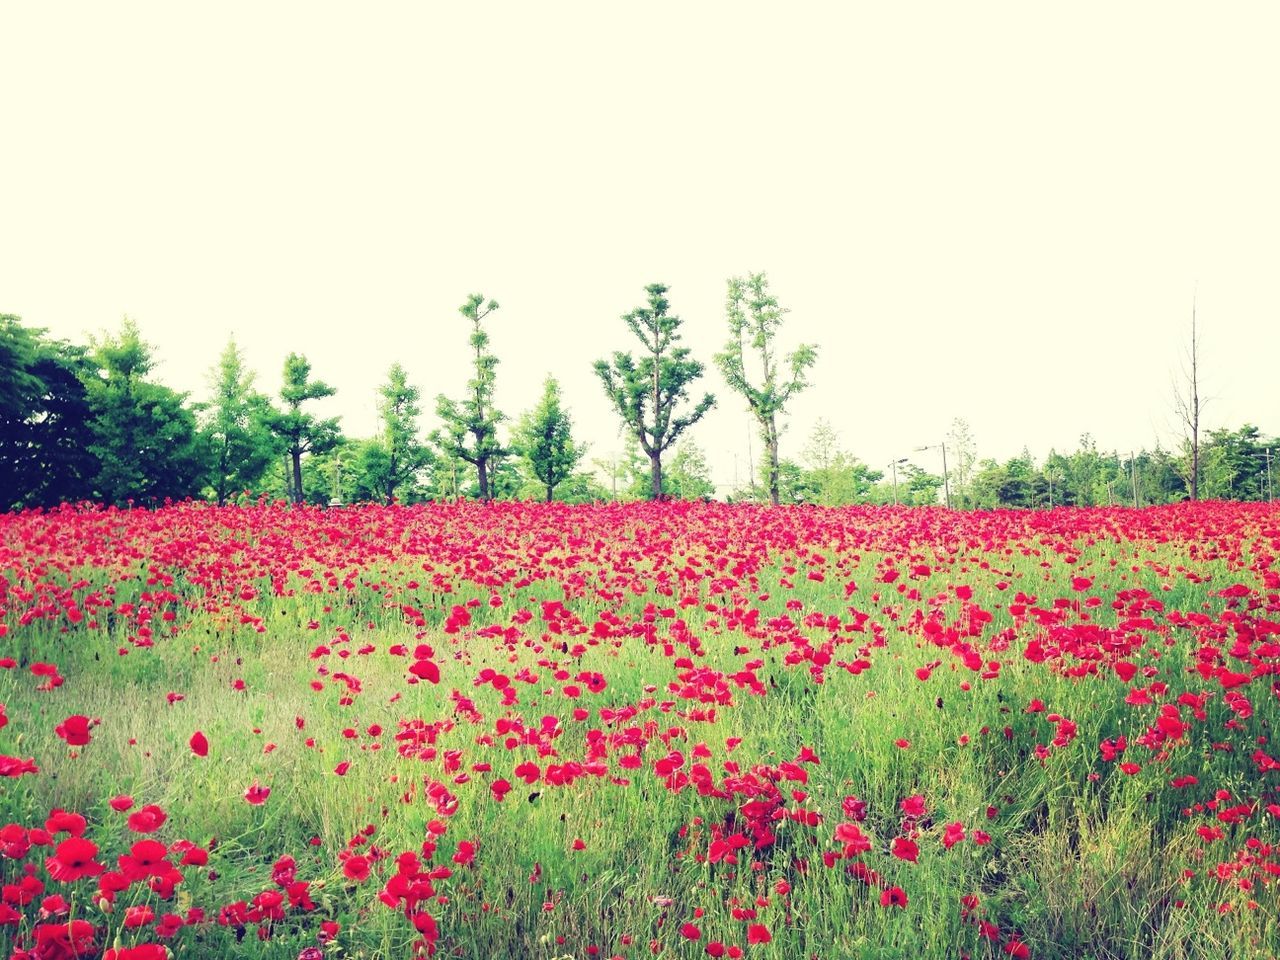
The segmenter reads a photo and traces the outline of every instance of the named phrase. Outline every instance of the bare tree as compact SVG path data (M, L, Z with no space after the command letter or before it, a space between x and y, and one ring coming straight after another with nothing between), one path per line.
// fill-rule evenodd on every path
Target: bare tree
M1182 382L1175 384L1174 409L1184 431L1184 442L1189 448L1183 475L1193 501L1199 499L1200 457L1200 424L1203 407L1207 401L1201 397L1198 370L1198 348L1199 342L1196 313L1196 299L1193 294L1193 303L1190 341L1187 355L1182 372Z

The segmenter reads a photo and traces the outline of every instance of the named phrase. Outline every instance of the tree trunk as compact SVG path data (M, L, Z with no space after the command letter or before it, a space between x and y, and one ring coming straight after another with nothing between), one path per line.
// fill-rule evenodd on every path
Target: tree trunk
M553 499L554 484L546 484L546 502L551 503Z
M479 490L479 496L482 501L487 501L491 499L489 487L489 481L487 467L487 459L481 458L477 463Z
M295 504L301 504L303 501L303 495L301 461L301 451L298 447L294 447L291 451L293 478L293 499Z
M224 441L221 448L218 468L219 472L217 486L217 505L220 507L225 505L227 482L228 462L229 458L226 440L224 436Z
M661 454L656 451L650 454L651 474L651 500L659 500L662 496L662 481Z
M778 436L776 424L771 416L765 426L766 451L768 459L769 492L771 504L776 506L780 503L779 480L779 469Z

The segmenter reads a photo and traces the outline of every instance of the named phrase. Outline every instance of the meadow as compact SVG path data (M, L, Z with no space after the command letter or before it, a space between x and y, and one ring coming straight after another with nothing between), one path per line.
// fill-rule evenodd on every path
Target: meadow
M0 516L0 955L33 960L221 957L718 958L1248 958L1280 954L1280 749L1270 739L1280 706L1280 511L1267 504L1198 503L1163 507L962 513L929 507L775 508L680 502L588 505L462 502L406 507L171 506L156 511L69 507Z

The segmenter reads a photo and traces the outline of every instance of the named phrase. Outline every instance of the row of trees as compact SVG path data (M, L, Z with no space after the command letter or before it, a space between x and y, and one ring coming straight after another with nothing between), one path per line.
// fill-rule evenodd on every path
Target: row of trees
M397 362L379 389L380 434L366 439L347 439L337 420L316 415L313 402L336 394L333 386L315 377L307 357L292 353L284 361L281 392L275 401L258 390L241 350L231 341L211 372L209 399L198 403L148 378L154 366L153 351L128 318L119 331L81 346L50 340L6 314L0 320L0 507L11 508L83 500L150 503L199 495L221 503L245 492L281 495L295 501L423 499L459 495L494 496L493 464L502 461L501 488L504 495L531 496L530 481L549 499L573 474L584 452L575 441L556 381L548 377L540 402L519 420L508 447L497 444L496 429L503 416L492 409L492 358L478 324L485 311L474 297L463 309L476 324L477 370L464 401L437 400L443 426L424 443L419 425L420 393ZM586 476L577 476L579 497L604 496L604 487L588 488ZM480 468L478 490L460 475L459 463Z
M149 378L155 364L151 349L127 317L119 332L81 346L54 341L9 315L0 315L0 508L13 508L87 499L144 503L201 495L221 503L246 492L285 496L295 502L407 501L461 496L582 500L611 498L710 497L715 491L705 457L686 434L716 403L713 394L691 395L705 369L680 342L682 321L671 312L665 285L648 285L646 303L621 318L641 347L635 354L620 350L593 365L606 397L635 446L620 458L591 461L595 471L581 469L587 449L576 440L555 377L547 376L540 399L502 436L506 416L495 407L497 359L483 323L500 305L475 293L460 306L472 352L470 377L460 398L436 397L437 429L423 437L421 395L397 362L379 390L380 433L365 439L344 438L338 419L317 416L314 402L336 394L300 353L286 357L278 398L260 393L236 343L229 343L212 372L209 399L197 403ZM817 346L805 343L783 356L776 345L785 315L762 273L729 279L725 307L728 335L714 361L728 387L744 401L762 440L762 456L729 497L783 503L937 503L942 488L955 506L975 508L1162 502L1200 496L1269 500L1271 446L1252 425L1200 434L1194 326L1188 399L1177 408L1191 428L1182 450L1103 455L1086 435L1074 454L1052 453L1039 465L1027 453L1003 463L978 459L970 430L958 420L948 436L952 467L939 476L903 459L881 469L868 466L843 449L830 425L820 420L797 461L780 456L780 421L817 358Z
M187 404L187 397L147 378L154 365L151 349L127 317L120 331L83 347L49 340L8 314L0 318L0 373L6 385L0 410L0 463L15 466L1 501L6 508L82 499L143 503L203 494L220 503L240 491L282 490L293 501L344 499L405 499L473 494L482 499L532 493L581 499L611 495L593 476L578 469L586 451L574 438L556 379L548 375L540 401L518 420L505 443L499 429L507 417L494 406L497 359L483 323L500 305L475 293L459 309L469 329L473 368L462 398L436 397L439 426L424 442L419 431L420 395L398 363L393 365L379 395L381 435L353 442L344 439L337 419L316 416L313 402L336 394L332 385L314 377L307 357L291 353L285 360L278 403L259 392L235 342L229 343L212 375L212 395L207 402ZM594 365L609 401L648 461L649 497L709 495L714 488L684 467L706 460L688 444L672 477L664 481L663 458L716 401L709 392L690 405L689 388L705 371L680 342L681 319L671 313L665 285L647 286L647 302L622 318L642 346L638 356L620 350ZM780 498L777 419L789 398L805 386L804 373L816 357L816 348L804 345L786 359L789 377L781 375L773 343L784 314L761 273L729 281L727 309L730 337L716 360L731 388L741 393L759 424L766 450L766 487L775 503ZM463 478L460 463L474 470L474 484ZM746 370L754 357L760 368L754 378Z

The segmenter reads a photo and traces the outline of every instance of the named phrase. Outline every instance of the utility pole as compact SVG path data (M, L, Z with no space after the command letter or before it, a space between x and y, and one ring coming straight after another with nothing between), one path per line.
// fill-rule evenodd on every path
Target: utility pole
M944 486L946 505L948 509L952 509L952 503L949 482L949 473L947 464L946 445L944 441L941 445L942 459L944 471Z
M949 483L949 477L946 454L946 446L945 441L939 444L921 446L916 448L916 452L921 452L933 449L941 449L942 459L942 463L944 471L944 482L945 500L947 508L950 509L952 505Z
M1133 507L1139 508L1139 499L1136 457L1131 449L1131 470L1133 498Z
M894 501L894 505L900 505L897 474L897 467L899 464L906 463L908 458L900 458L890 462L892 477Z

